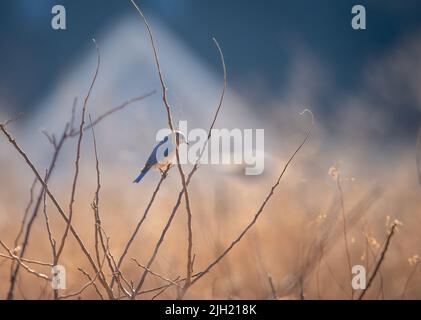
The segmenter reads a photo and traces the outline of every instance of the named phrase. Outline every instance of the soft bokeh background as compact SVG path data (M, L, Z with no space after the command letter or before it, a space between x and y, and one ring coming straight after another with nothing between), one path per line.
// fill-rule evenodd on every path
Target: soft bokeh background
M350 219L349 239L353 263L370 264L385 236L387 216L403 223L393 240L379 277L368 294L368 298L400 298L413 267L407 259L421 252L421 240L418 230L421 222L420 189L417 178L415 141L421 118L421 4L417 1L358 1L367 9L367 31L354 31L350 25L353 1L229 1L155 0L139 2L150 20L156 39L175 120L187 120L190 128L208 128L222 88L222 72L218 55L210 37L215 36L223 49L228 70L229 89L217 124L218 128L265 128L265 170L262 176L246 177L237 167L203 166L190 184L193 201L195 269L199 270L228 245L251 218L280 171L281 167L304 135L310 119L298 115L306 107L314 111L316 122L311 139L297 158L258 224L235 250L206 277L189 291L189 298L269 298L271 294L267 275L271 274L279 295L298 297L293 280L303 276L305 298L349 298L349 284L342 235L329 237L329 249L321 260L306 252L315 237L321 236L324 225L332 223L332 234L341 228L337 186L327 172L336 163L341 173L346 211ZM95 38L101 50L101 69L87 109L93 118L126 100L160 88L145 28L129 1L60 1L67 9L67 31L56 31L51 28L51 8L56 2L45 0L7 0L0 3L0 120L6 120L23 111L24 117L9 128L41 172L48 166L53 150L41 131L59 134L70 117L74 98L84 99L95 68L96 54L91 38ZM96 128L103 181L101 211L113 251L117 257L145 208L160 174L152 171L139 186L131 183L154 145L156 131L167 126L165 110L158 93L104 120ZM5 140L0 139L0 238L12 246L29 197L33 174ZM159 194L151 213L129 255L146 262L168 216L180 188L178 173L173 170ZM96 180L91 135L87 134L84 141L79 184L76 201L75 225L91 248L93 240L92 203ZM185 272L186 240L185 210L183 204L153 269L169 277L175 277ZM66 144L50 184L63 206L67 207L73 172L75 141ZM76 268L87 263L72 240L65 251L62 263L68 268L68 292L74 291L86 282ZM48 241L41 213L36 224L27 257L50 260ZM16 298L38 298L44 283L21 270ZM421 272L416 270L406 291L406 298L421 299ZM7 292L10 263L0 259L0 292L3 298ZM131 280L138 281L140 272L128 259L123 269ZM53 207L47 204L58 238L64 228ZM302 271L303 260L314 259L312 270ZM150 275L147 287L159 285L163 281ZM90 288L82 295L87 298L97 297ZM168 290L162 297L174 297L174 291ZM41 298L52 297L48 291Z

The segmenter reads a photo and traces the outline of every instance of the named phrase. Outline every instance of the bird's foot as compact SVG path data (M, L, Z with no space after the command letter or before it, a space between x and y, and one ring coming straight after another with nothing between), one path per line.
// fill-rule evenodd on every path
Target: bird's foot
M168 176L168 173L170 169L173 165L172 164L168 164L166 168L164 169L161 168L159 169L162 177L165 178Z
M168 175L168 170L166 170L160 169L161 176L162 178L166 178Z

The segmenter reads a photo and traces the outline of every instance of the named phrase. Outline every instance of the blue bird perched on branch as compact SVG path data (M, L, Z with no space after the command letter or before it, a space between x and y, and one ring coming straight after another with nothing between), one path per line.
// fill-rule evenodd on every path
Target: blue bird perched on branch
M146 162L146 163L138 176L133 182L138 184L151 168L157 169L161 171L161 174L164 174L166 169L172 164L173 159L176 154L176 144L179 146L184 143L188 144L188 143L185 137L181 132L177 130L163 138L155 147Z

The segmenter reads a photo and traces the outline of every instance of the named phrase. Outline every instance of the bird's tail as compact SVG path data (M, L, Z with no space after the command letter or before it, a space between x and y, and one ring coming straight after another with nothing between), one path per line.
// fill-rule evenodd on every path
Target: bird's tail
M138 177L132 182L135 183L139 183L144 176L145 176L148 171L148 169L144 170L146 169L142 170Z

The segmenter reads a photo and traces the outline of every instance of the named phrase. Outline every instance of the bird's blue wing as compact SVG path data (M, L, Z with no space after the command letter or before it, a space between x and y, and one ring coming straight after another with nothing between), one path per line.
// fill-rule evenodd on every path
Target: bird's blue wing
M169 149L167 145L166 145L168 141L168 136L167 136L157 144L150 155L147 161L145 166L152 166L156 164L160 161L165 157L167 157L169 153Z
M158 163L160 159L157 159L163 156L158 153L162 152L161 147L168 142L168 136L167 136L157 144L155 147L152 152L148 158L144 167L141 172L138 176L134 181L135 183L139 183L141 180L146 174L150 169L153 166ZM164 158L165 157L167 157L169 153L168 147L167 145L163 151Z

